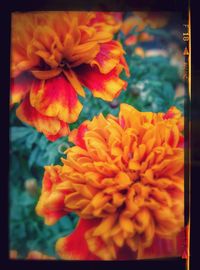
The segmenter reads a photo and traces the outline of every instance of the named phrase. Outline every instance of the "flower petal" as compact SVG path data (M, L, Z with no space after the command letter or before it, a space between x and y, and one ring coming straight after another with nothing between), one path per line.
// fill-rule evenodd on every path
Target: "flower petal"
M69 137L69 141L73 142L74 144L83 148L86 149L86 147L84 139L84 135L87 130L87 125L85 122L81 124L78 128L79 129L74 129L74 130L70 132Z
M10 106L12 106L16 103L19 103L25 96L30 89L30 87L32 83L33 78L29 75L25 73L15 78L14 77L11 81L10 98Z
M52 78L59 75L62 71L61 69L57 68L58 69L44 70L46 71L36 70L31 70L31 72L35 77L36 78L42 80L44 80Z
M140 31L144 29L145 25L142 20L141 18L133 16L126 18L122 25L121 30L124 34L125 35L127 35L134 27L136 32Z
M124 52L120 43L116 41L110 41L110 42L103 44L100 45L100 50L98 54L96 56L90 63L91 66L98 66L99 69L101 73L106 74L108 73L119 64L120 58L123 54Z
M137 36L136 35L133 35L129 36L127 39L126 37L125 43L127 46L134 45L137 43Z
M88 246L85 237L85 233L90 229L94 227L99 222L96 220L88 220L80 219L80 220L76 228L73 233L66 237L61 238L57 241L56 246L56 250L59 255L62 259L69 260L98 260L99 258L91 253L88 248Z
M45 224L50 225L52 225L57 222L57 220L61 218L62 216L66 215L66 211L64 211L64 199L66 192L66 190L64 193L60 191L54 191L54 187L56 183L57 184L61 182L61 180L59 174L60 170L60 166L46 166L44 175L43 180L42 192L36 207L36 213L40 216L44 217L45 221Z
M170 257L181 256L183 252L183 242L182 240L180 245L179 240L180 239L183 233L181 232L177 235L179 236L174 236L174 238L168 239L161 238L157 236L156 235L152 244L149 248L144 249L143 251L139 252L141 254L138 254L138 259L154 258L165 257Z
M67 135L69 133L69 129L67 124L62 121L61 121L55 117L51 117L43 115L37 111L34 107L31 106L29 98L29 94L27 94L27 95L23 101L17 109L16 112L17 117L22 121L30 125L35 127L39 132L43 132L46 137L53 141L59 138L59 137Z
M127 104L121 103L123 104L120 104L119 120L119 124L123 127L121 128L126 128L130 127L133 122L135 124L132 126L136 126L139 121L140 117L140 112L136 109L133 107Z
M80 67L76 68L76 70L79 80L92 92L95 97L101 98L107 101L111 101L119 95L122 89L125 89L127 84L126 82L119 78L117 69L114 69L107 74L103 74L99 71L97 67L92 68L88 65L81 65Z
M81 85L81 84L77 78L75 74L72 70L66 70L68 71L63 71L66 77L72 85L75 90L77 93L78 94L84 97L85 97L85 93Z
M63 75L50 79L46 81L36 81L32 86L30 93L30 101L31 105L35 108L42 114L46 116L53 117L57 117L58 119L68 123L71 123L76 121L82 109L82 104L77 100L77 95L74 89Z
M116 33L119 29L121 25L123 13L121 12L96 12L96 15L90 22L91 25L96 25L96 28L101 29L104 31L110 32L112 33Z
M61 137L63 137L67 135L68 135L69 131L68 124L64 123L66 122L60 121L60 130L54 135L51 134L47 135L46 136L48 140L53 142L54 141Z

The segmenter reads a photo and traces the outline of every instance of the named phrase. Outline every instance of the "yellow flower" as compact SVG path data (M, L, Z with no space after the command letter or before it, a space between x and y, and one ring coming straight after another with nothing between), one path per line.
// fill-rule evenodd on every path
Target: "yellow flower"
M69 133L68 124L76 121L82 109L82 105L78 99L79 95L85 97L83 86L86 86L94 95L107 101L111 101L120 94L121 90L126 88L126 82L118 77L124 68L128 76L129 71L123 55L125 53L121 45L118 41L113 40L113 35L119 28L121 23L115 13L89 12L34 12L32 13L13 13L12 19L11 66L11 106L15 103L21 102L17 110L17 116L23 121L37 128L37 130L44 133L49 140L54 140Z
M59 218L71 211L76 213L80 218L77 228L70 236L59 239L56 246L58 254L64 259L100 259L104 260L129 259L149 257L170 256L180 255L181 249L177 247L175 239L179 236L184 224L184 153L183 144L184 138L182 134L183 128L183 118L180 111L173 106L167 113L140 112L128 104L121 104L118 118L111 115L105 117L101 114L90 121L86 121L77 129L72 131L69 138L76 145L66 150L67 158L62 160L63 166L46 166L43 182L42 193L36 208L37 213L45 218L45 222L50 225L55 223ZM170 250L165 248L170 246Z

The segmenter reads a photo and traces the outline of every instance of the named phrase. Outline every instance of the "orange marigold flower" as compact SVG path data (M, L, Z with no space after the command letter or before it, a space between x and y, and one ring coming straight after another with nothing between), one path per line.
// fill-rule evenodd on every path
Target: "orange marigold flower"
M54 140L69 133L68 124L76 121L82 109L82 105L78 99L78 95L85 97L83 86L87 87L94 95L107 101L111 101L120 94L121 90L126 88L126 82L118 77L124 68L129 77L129 71L124 56L124 51L121 45L118 41L113 40L114 33L119 29L121 22L118 14L114 13L92 12L34 12L32 13L14 13L12 17L11 79L11 105L21 102L17 110L17 116L23 121L37 128L37 130L44 133L49 140Z
M140 112L128 104L121 104L118 118L111 115L105 117L101 114L90 121L85 121L78 129L71 131L69 139L76 145L66 150L67 158L62 160L63 166L46 166L44 175L42 191L36 210L39 215L44 217L47 224L53 224L62 216L71 211L75 212L80 218L78 225L74 232L67 237L59 239L56 245L57 253L64 259L74 259L81 260L88 259L117 260L180 255L182 251L178 241L180 239L184 222L184 177L183 118L180 111L174 107L170 108L167 113Z

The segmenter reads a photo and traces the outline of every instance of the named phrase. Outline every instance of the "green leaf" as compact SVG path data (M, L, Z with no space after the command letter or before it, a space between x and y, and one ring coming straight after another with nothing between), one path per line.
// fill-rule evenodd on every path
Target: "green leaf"
M11 142L15 142L17 140L22 139L28 135L29 133L30 135L30 129L26 127L11 127L10 130L10 134Z
M28 162L29 167L32 167L33 165L36 161L39 156L42 155L40 148L37 147L33 149L30 155Z
M166 101L168 101L168 103L172 103L170 102L174 99L175 93L175 92L172 86L169 82L165 82L163 86L163 95Z
M30 148L31 150L33 143L35 143L39 135L40 134L36 131L33 131L32 133L27 136L26 142L26 146L29 150Z

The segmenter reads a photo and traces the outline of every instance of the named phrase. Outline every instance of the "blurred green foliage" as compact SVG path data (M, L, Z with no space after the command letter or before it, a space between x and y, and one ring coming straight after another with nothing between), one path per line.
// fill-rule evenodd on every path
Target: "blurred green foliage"
M133 105L137 108L142 111L165 112L172 106L176 106L183 111L184 103L184 95L180 98L175 96L175 90L178 85L182 82L181 76L179 75L178 68L170 64L170 58L165 57L161 56L155 56L143 58L137 55L133 55L130 59L128 57L127 61L129 64L132 76L128 80L128 88L127 93L124 98L124 100L129 99L133 100Z
M68 142L66 137L61 138L54 142L48 141L43 134L39 133L33 128L21 122L17 119L15 114L16 106L10 111L10 214L10 249L16 249L23 259L30 250L37 250L52 256L56 256L54 248L54 244L58 238L69 234L74 228L77 222L78 218L75 214L70 214L61 219L54 226L48 226L44 225L43 219L37 216L34 209L40 193L41 183L45 165L56 164L60 164L60 158L65 156L63 151L73 144ZM133 105L140 111L166 112L173 104L183 111L184 105L184 94L176 98L176 89L178 85L183 84L182 76L178 66L172 65L170 53L166 56L160 56L142 57L134 53L136 46L143 47L144 51L148 49L146 45L141 43L128 48L124 43L125 38L121 32L117 37L122 43L126 53L126 58L131 74L130 78L126 78L125 74L121 75L128 83L127 89L121 92L120 96L110 103L93 97L90 91L86 89L86 98L79 97L83 105L83 109L77 122L70 125L70 130L75 128L86 119L90 119L102 112L105 116L109 113L118 115L120 103L127 103ZM165 46L171 41L170 31L164 29L145 29L154 35L155 39L154 43L151 42L151 49L158 43L159 39L164 40ZM38 190L36 195L32 196L25 188L26 179L36 178ZM176 40L177 44L181 48L180 41Z

